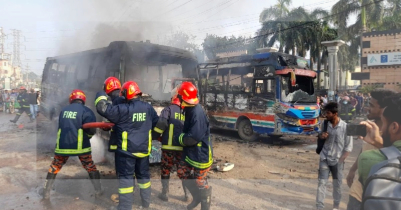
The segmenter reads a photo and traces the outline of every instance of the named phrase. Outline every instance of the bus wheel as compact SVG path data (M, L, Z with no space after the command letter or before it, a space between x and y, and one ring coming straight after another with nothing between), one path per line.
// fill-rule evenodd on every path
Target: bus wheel
M238 127L238 133L241 139L247 141L254 141L258 138L258 134L253 131L252 125L250 121L248 120L243 120L239 122Z

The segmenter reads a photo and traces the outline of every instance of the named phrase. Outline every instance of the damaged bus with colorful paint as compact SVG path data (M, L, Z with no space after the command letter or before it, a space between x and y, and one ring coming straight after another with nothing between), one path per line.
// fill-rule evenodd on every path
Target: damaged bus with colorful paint
M299 57L277 52L268 52L251 55L245 55L215 59L198 65L200 76L200 95L201 101L208 114L211 124L215 127L233 129L237 130L241 139L249 141L254 140L261 134L277 137L284 135L310 135L319 132L319 111L314 86L314 81L317 72L310 70L306 59Z

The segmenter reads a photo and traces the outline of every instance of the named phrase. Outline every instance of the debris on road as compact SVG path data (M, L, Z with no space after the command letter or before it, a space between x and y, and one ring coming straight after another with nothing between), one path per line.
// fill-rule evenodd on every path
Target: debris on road
M234 164L232 163L225 163L221 165L217 165L217 170L221 172L226 172L232 170L234 168Z
M112 194L111 196L111 200L116 203L120 202L119 201L119 195L117 194Z

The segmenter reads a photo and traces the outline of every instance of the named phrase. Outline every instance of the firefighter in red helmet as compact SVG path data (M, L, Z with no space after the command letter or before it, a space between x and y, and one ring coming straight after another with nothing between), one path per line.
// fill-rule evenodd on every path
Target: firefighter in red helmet
M30 117L30 122L33 122L34 120L32 115L30 111L29 96L25 87L21 86L19 90L20 90L20 92L17 98L17 100L21 107L15 117L14 120L10 120L10 122L15 123L16 123L21 116L24 112Z
M142 207L148 208L150 204L151 188L149 166L149 156L151 152L152 131L158 120L157 114L153 107L149 104L140 100L142 93L136 83L132 81L124 83L121 90L121 96L125 97L126 103L115 105L107 103L106 93L102 91L97 93L95 103L96 109L99 114L115 124L115 130L117 138L116 163L116 168L119 181L119 203L118 210L132 209L134 186L134 174L140 189L140 193L142 201Z
M112 104L112 105L116 105L120 104L125 103L125 100L123 96L120 96L121 88L121 84L119 80L115 77L109 77L105 80L104 84L104 88L103 89L107 95L111 98ZM116 133L114 132L115 128L112 128L111 131L108 148L109 153L110 152L115 152L117 148L116 142L117 140Z
M69 97L69 105L63 108L60 113L59 118L58 134L54 158L48 172L43 192L43 199L50 199L50 192L56 176L64 164L66 163L70 156L78 156L83 166L89 174L89 176L95 189L95 195L98 196L102 194L102 190L100 180L100 174L95 165L92 159L90 137L95 134L96 129L83 129L82 125L86 123L96 122L96 117L92 110L85 106L86 96L84 92L80 90L73 90Z
M210 137L209 121L203 109L199 103L197 95L197 88L190 82L183 82L178 89L178 97L181 102L181 106L184 107L184 114L185 118L183 131L179 136L175 136L174 139L179 145L183 146L183 154L178 171L178 176L182 179L185 186L190 192L192 194L193 200L187 207L187 209L194 209L201 202L201 209L206 210L210 209L211 199L211 192L212 188L208 185L207 174L210 169L213 162L213 158L212 143Z
M172 92L171 105L163 109L160 115L159 120L154 129L154 135L153 139L157 139L162 135L161 141L162 145L161 172L162 192L157 196L164 201L168 201L169 183L170 173L174 165L178 168L179 163L181 160L183 148L180 144L173 142L173 135L177 136L181 134L183 128L184 120L184 115L182 114L181 103L179 98L177 98L177 87ZM184 195L184 201L188 200L186 189L183 185Z

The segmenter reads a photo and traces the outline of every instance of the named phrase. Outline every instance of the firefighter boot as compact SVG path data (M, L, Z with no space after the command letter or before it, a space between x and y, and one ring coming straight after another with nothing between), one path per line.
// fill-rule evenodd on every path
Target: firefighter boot
M169 184L169 181L170 175L166 176L161 175L162 191L158 196L158 198L164 201L168 201Z
M184 192L184 196L183 201L186 202L188 201L188 197L187 190L186 185L185 187L183 180L182 182L182 187Z
M192 202L188 205L187 206L187 210L193 210L201 201L200 195L200 191L196 183L196 180L194 179L187 179L189 180L184 180L185 185L190 192L193 198Z
M14 119L15 120L10 120L10 122L15 123L17 122L21 115L19 115L17 114Z
M99 171L92 171L94 172L89 172L89 176L93 185L95 189L95 196L97 197L102 195L103 193L103 192L100 181L100 175Z
M55 178L57 174L49 173L48 172L44 186L43 193L43 199L44 199L48 200L50 197L50 193L54 183L55 179Z
M202 189L200 190L201 204L201 210L210 210L211 200L212 187L207 188L209 189Z

